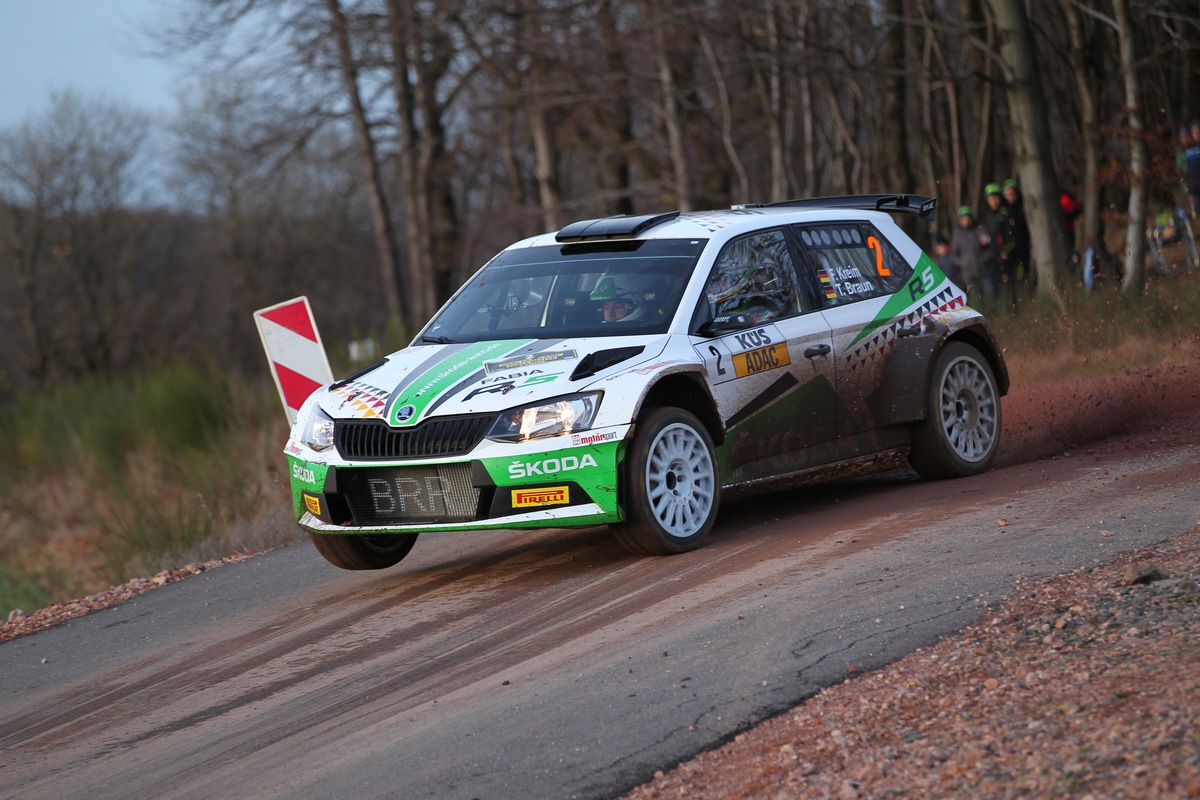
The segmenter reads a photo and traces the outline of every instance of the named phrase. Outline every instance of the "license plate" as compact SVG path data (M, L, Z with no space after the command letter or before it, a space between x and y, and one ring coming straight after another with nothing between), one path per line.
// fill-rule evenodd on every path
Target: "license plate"
M337 476L338 490L346 499L356 520L363 525L395 523L425 523L469 521L477 518L480 491L471 485L470 467L466 464L338 470Z

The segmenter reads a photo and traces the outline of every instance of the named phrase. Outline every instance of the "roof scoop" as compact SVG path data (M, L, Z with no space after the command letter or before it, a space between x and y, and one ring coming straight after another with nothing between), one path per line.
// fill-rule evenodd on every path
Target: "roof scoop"
M681 212L674 211L665 213L642 215L620 215L571 223L559 231L555 237L558 242L574 242L632 238L651 227L677 218Z

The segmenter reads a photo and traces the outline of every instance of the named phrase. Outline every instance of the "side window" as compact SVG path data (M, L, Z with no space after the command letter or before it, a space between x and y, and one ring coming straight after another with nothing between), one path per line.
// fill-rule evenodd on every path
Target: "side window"
M756 324L797 314L800 308L795 279L795 266L785 237L781 229L747 235L729 242L720 253L707 283L707 300L711 319L744 317L747 324Z
M893 293L904 286L913 271L888 240L869 224L848 222L803 226L796 232L814 270L823 306L830 307Z

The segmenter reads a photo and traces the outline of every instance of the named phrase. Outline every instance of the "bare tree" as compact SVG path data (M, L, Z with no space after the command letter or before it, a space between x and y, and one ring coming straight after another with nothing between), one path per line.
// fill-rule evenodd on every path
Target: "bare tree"
M402 307L398 273L398 257L394 228L374 137L367 119L366 108L361 96L358 78L359 68L352 49L346 18L339 0L325 0L332 33L337 47L338 61L349 107L350 116L359 145L364 179L364 189L371 210L384 297L390 323L402 329L407 327L406 316Z
M1113 0L1113 15L1118 38L1121 69L1124 87L1130 151L1130 183L1123 277L1123 290L1128 291L1140 291L1143 283L1143 262L1146 246L1143 234L1145 215L1146 174L1147 150L1143 135L1141 96L1135 52L1135 34L1126 0Z
M1032 256L1037 274L1039 295L1061 298L1059 293L1067 262L1067 251L1057 180L1053 168L1046 105L1041 90L1040 76L1031 33L1022 0L989 0L1000 37L1000 52L1006 80L1006 93L1014 152L1013 157L1025 201L1026 214L1030 229Z
M1088 46L1084 34L1085 21L1081 17L1075 0L1059 0L1068 35L1069 45L1066 49L1066 56L1071 72L1079 105L1079 127L1082 150L1082 177L1081 190L1083 201L1082 223L1079 227L1081 232L1075 243L1076 251L1085 248L1094 240L1098 230L1099 206L1098 164L1099 154L1099 128L1094 87L1095 79L1089 67L1089 53L1095 49Z
M0 197L3 201L5 248L17 292L3 296L12 303L9 312L19 320L28 350L23 370L39 385L51 378L53 361L89 372L106 372L114 366L121 347L129 345L128 326L132 324L131 304L137 300L132 284L140 246L146 235L143 221L128 212L142 189L139 178L150 125L147 115L114 101L85 98L73 90L53 94L49 111L0 137Z

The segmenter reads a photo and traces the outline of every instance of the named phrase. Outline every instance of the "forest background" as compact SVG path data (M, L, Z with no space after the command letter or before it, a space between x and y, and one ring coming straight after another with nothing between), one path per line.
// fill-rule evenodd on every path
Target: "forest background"
M514 240L582 218L839 194L909 192L939 197L937 229L948 236L959 204L982 205L985 183L1017 178L1032 228L1038 295L1020 318L999 320L1002 344L1019 354L1051 351L1055 364L1125 334L1184 336L1199 329L1195 281L1160 286L1146 259L1144 229L1155 214L1183 203L1175 162L1178 128L1200 114L1200 9L1193 0L574 0L179 0L143 35L146 47L192 74L171 120L153 120L138 108L68 90L55 95L48 111L0 132L0 435L11 456L0 465L0 612L64 599L185 561L256 550L294 539L280 449L287 433L250 313L299 293L309 296L337 373L401 343L489 256ZM1126 278L1102 303L1081 292L1076 258L1101 232ZM1059 191L1070 190L1084 206L1070 236L1059 205ZM911 231L927 246L932 229Z

